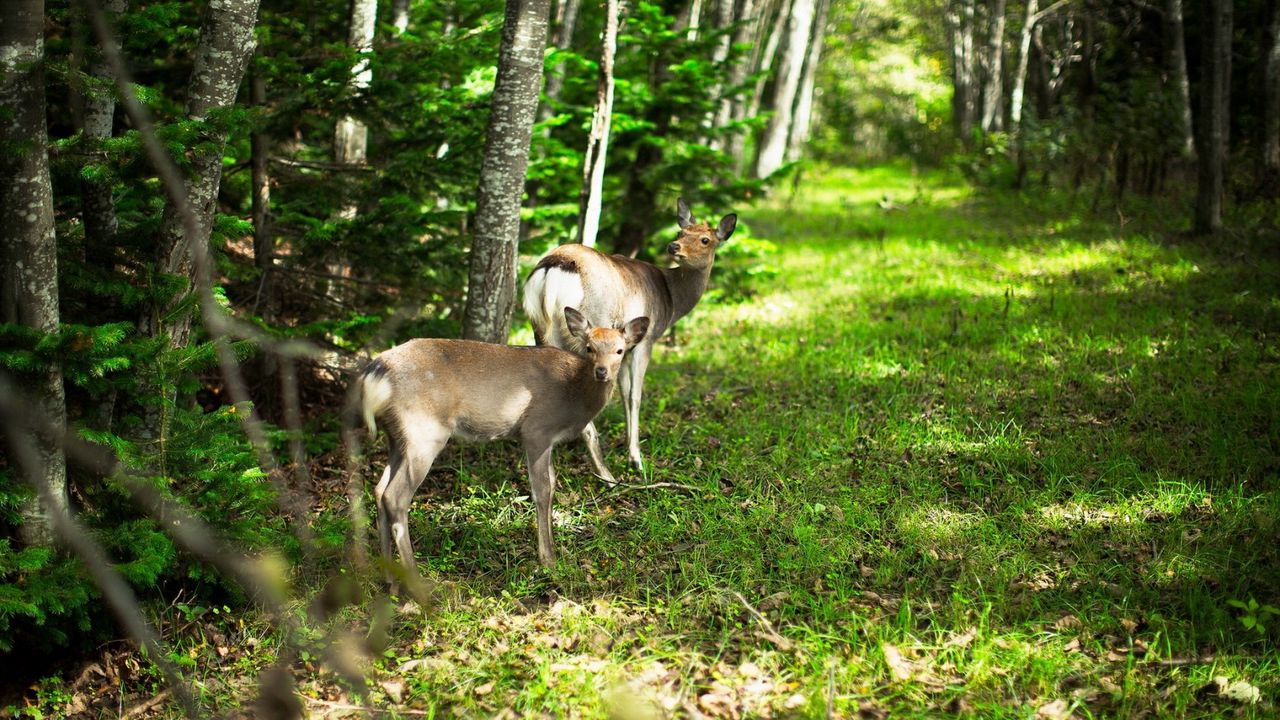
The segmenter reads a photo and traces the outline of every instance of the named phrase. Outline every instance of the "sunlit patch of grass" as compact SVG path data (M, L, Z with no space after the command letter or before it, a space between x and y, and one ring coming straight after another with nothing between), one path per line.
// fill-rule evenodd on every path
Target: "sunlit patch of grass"
M625 473L625 425L616 403L599 418L608 461L629 487L607 488L591 476L582 446L570 442L556 451L558 564L548 572L537 565L532 510L519 449L501 445L447 450L410 517L423 572L449 588L441 607L399 619L377 675L406 683L398 703L378 694L378 703L443 715L598 717L638 704L671 716L845 716L1029 718L1046 707L1084 717L1267 717L1280 697L1279 635L1246 631L1228 600L1280 597L1280 380L1278 263L1264 252L1237 256L1082 214L1063 197L978 195L951 176L892 168L809 170L796 198L781 192L761 207L737 209L758 235L779 244L778 273L748 303L701 305L656 352L646 388L642 427L648 474ZM1262 704L1242 707L1202 690L1216 674L1248 680L1262 690Z

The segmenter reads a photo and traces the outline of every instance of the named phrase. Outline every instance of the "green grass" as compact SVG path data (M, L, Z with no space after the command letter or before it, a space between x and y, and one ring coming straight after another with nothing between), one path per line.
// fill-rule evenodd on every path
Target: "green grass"
M423 572L445 586L447 598L430 612L399 616L384 654L374 660L372 704L437 716L683 716L936 717L1270 717L1280 700L1279 618L1262 617L1265 633L1245 628L1233 600L1276 604L1280 594L1280 297L1276 248L1242 237L1194 243L1166 224L1170 207L1138 208L1137 219L1089 218L1066 197L977 196L953 178L884 169L811 171L798 196L738 210L755 234L778 243L777 274L750 303L700 306L680 327L680 345L659 348L649 374L642 428L652 475L628 483L676 483L692 487L611 490L589 475L581 445L559 448L556 536L562 559L551 573L536 564L533 515L518 448L505 445L453 448L443 455L414 505L413 531ZM621 411L615 404L602 417L609 462L618 472L626 462ZM1216 675L1259 688L1259 704L1237 704L1208 688ZM337 698L332 677L305 673L304 694Z
M1274 712L1280 681L1275 632L1246 631L1228 600L1275 601L1280 593L1280 459L1277 261L1228 238L1221 246L1180 241L1151 217L1126 223L1083 217L1061 198L974 197L957 181L884 169L816 171L797 197L740 212L756 233L780 244L779 275L749 304L702 306L680 329L681 346L661 348L649 376L643 426L653 476L632 482L675 482L695 487L612 492L590 477L578 446L560 448L557 535L563 558L551 574L536 568L531 512L513 448L466 449L452 454L418 502L414 527L423 564L456 594L435 613L401 624L379 672L406 683L403 706L451 712L597 716L645 702L675 714L773 715L878 714L912 718L964 711L980 717L1024 717L1072 710L1079 716L1217 716L1237 709L1257 718ZM1261 704L1241 707L1204 689L1218 674L1261 688ZM621 412L615 405L603 419L615 469L625 461ZM763 611L773 630L763 627L742 601Z

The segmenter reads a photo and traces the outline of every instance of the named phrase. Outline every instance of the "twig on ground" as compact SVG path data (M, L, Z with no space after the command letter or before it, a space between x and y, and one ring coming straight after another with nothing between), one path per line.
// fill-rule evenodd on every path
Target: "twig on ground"
M435 711L397 708L390 707L382 708L324 700L316 698L304 698L308 704L323 706L332 710L343 710L360 711L374 715L422 716L435 715Z
M620 483L615 483L609 492L610 495L619 496L634 491L668 488L678 489L696 493L702 489L700 488L684 484L671 482L659 482L648 484L639 485Z
M168 699L171 693L171 689L164 689L149 699L141 703L132 706L123 712L122 717L126 720L136 717L154 708Z
M763 614L750 604L742 594L732 589L727 589L724 591L735 597L746 609L762 627L761 636L773 643L782 651L787 652L794 648L794 643L778 633L772 624Z

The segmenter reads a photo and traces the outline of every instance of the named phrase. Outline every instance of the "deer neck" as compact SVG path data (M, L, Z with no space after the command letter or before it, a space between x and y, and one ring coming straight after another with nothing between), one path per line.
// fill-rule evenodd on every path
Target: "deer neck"
M594 378L594 364L584 360L581 364L575 378L582 409L592 418L604 407L611 395L616 381L600 382Z
M672 323L683 317L695 307L704 293L708 284L711 268L700 269L683 267L677 267L662 270L666 281L672 309Z

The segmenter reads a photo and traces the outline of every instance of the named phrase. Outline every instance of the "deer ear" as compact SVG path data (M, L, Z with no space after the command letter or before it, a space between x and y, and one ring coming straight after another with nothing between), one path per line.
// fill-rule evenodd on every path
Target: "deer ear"
M720 243L725 242L732 234L736 228L737 216L734 212L723 217L716 228L716 235Z
M624 340L628 348L633 347L641 342L646 335L650 325L650 321L648 317L643 316L635 318L627 323L623 330L624 336Z
M677 205L677 220L680 228L684 229L695 223L690 209L682 198L678 198Z
M570 334L585 340L590 327L589 323L583 315L577 309L570 307L565 307L564 312L566 322L566 326Z

